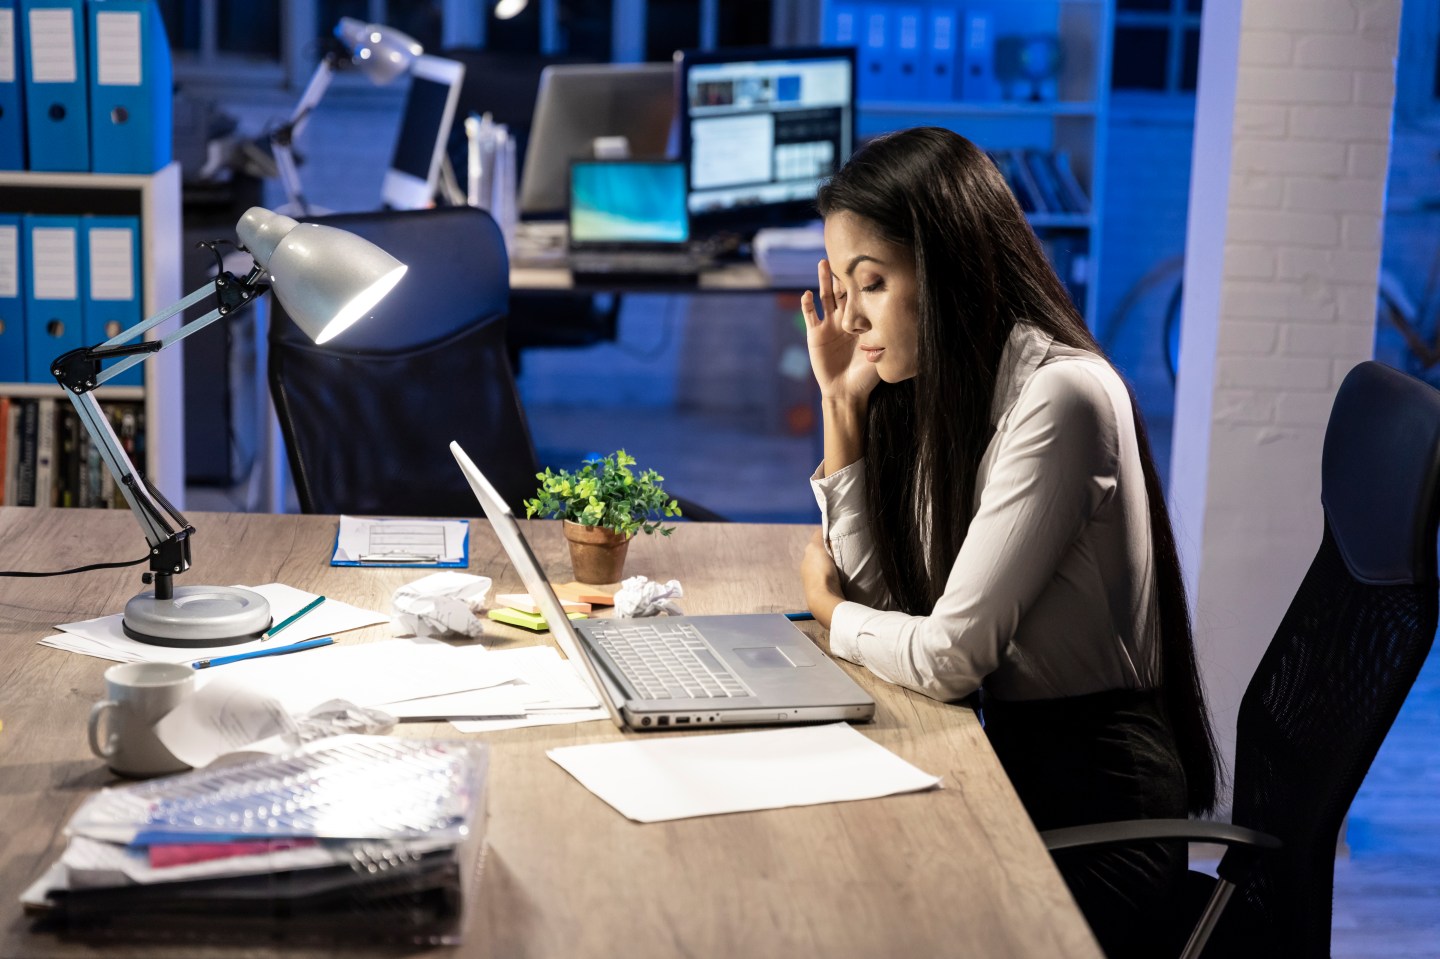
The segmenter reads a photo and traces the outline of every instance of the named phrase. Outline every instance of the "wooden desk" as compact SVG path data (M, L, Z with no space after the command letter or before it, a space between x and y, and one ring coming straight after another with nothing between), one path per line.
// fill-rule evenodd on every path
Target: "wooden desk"
M877 719L860 730L943 781L945 789L915 795L643 825L629 822L579 785L543 754L552 746L615 740L622 735L607 722L488 733L492 757L487 854L472 926L463 946L438 953L459 956L748 957L855 956L1100 957L1096 944L989 747L973 713L877 682L844 664L878 701ZM31 933L16 899L63 849L61 828L82 799L116 779L88 752L84 724L109 662L36 645L55 624L117 612L140 585L134 569L102 571L50 579L0 579L0 908L0 956L190 957L196 947L94 947ZM801 609L797 565L811 527L683 523L671 538L643 537L631 547L627 572L681 580L687 613ZM282 582L376 610L388 610L391 593L417 571L329 567L334 517L194 513L196 564L184 581L221 584ZM0 509L5 568L47 570L138 556L144 543L127 511ZM499 592L522 588L486 522L471 526L471 571L492 576ZM531 522L525 526L545 567L568 574L568 559L557 522ZM494 647L532 644L535 637L495 624ZM404 735L458 737L448 723L401 726ZM300 949L209 949L205 955L300 955ZM346 643L387 637L384 626L342 635Z

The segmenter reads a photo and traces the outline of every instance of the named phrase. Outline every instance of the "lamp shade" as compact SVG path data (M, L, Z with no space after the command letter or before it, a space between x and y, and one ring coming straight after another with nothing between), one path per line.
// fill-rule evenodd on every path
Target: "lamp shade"
M244 214L235 228L241 245L269 275L273 292L289 316L311 339L320 344L335 336L364 315L391 290L406 272L407 267L372 243L347 231L314 223L299 223L291 218L254 206Z
M368 24L353 17L342 17L335 29L335 35L352 54L352 62L376 85L387 84L406 72L415 58L423 54L423 46L413 38L398 30L379 24Z

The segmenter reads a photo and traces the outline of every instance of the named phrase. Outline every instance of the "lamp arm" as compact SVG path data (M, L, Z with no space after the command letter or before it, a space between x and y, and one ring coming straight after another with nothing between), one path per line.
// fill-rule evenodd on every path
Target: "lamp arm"
M311 114L323 98L333 79L338 58L332 50L322 57L287 122L270 133L270 142L280 180L286 193L288 205L302 216L309 213L308 205L304 198L297 166L294 159L293 143L301 134Z
M185 518L144 476L139 474L92 391L120 373L263 294L270 287L257 281L264 272L257 264L243 280L223 271L212 284L198 289L174 305L94 347L84 347L64 353L52 363L52 373L66 393L97 450L137 520L150 547L149 563L157 600L172 598L172 576L190 567L190 537L195 531ZM217 308L160 340L122 345L213 293L221 302ZM119 356L125 358L101 372L101 360Z

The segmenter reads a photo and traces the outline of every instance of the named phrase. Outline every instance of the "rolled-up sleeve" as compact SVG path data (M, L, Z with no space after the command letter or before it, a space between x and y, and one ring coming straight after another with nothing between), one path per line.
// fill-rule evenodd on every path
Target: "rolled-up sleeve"
M1000 664L1022 619L1051 581L1062 558L1091 517L1115 490L1118 455L1116 413L1101 381L1088 363L1062 362L1037 371L996 436L993 460L966 538L947 580L946 589L929 617L884 610L849 592L832 617L830 643L836 655L864 665L881 678L947 701L971 694ZM876 568L872 540L862 570ZM832 537L840 533L838 520L831 524Z

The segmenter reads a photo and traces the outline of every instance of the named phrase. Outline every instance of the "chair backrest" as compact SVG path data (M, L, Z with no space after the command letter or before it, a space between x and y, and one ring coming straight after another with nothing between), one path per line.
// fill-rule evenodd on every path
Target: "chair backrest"
M487 212L464 208L346 214L315 219L367 238L409 266L407 274L371 314L325 345L314 345L273 300L269 337L269 381L300 503L304 512L407 515L476 516L479 507L447 448L456 439L471 453L514 510L535 491L536 455L505 349L505 316L508 305L508 262L500 231Z
M1238 716L1233 822L1279 836L1284 848L1262 857L1226 912L1240 926L1249 953L1329 958L1334 859L1342 820L1426 658L1437 627L1436 543L1440 501L1440 391L1378 363L1366 361L1350 371L1338 391L1325 434L1322 464L1323 539L1316 557L1245 692Z

